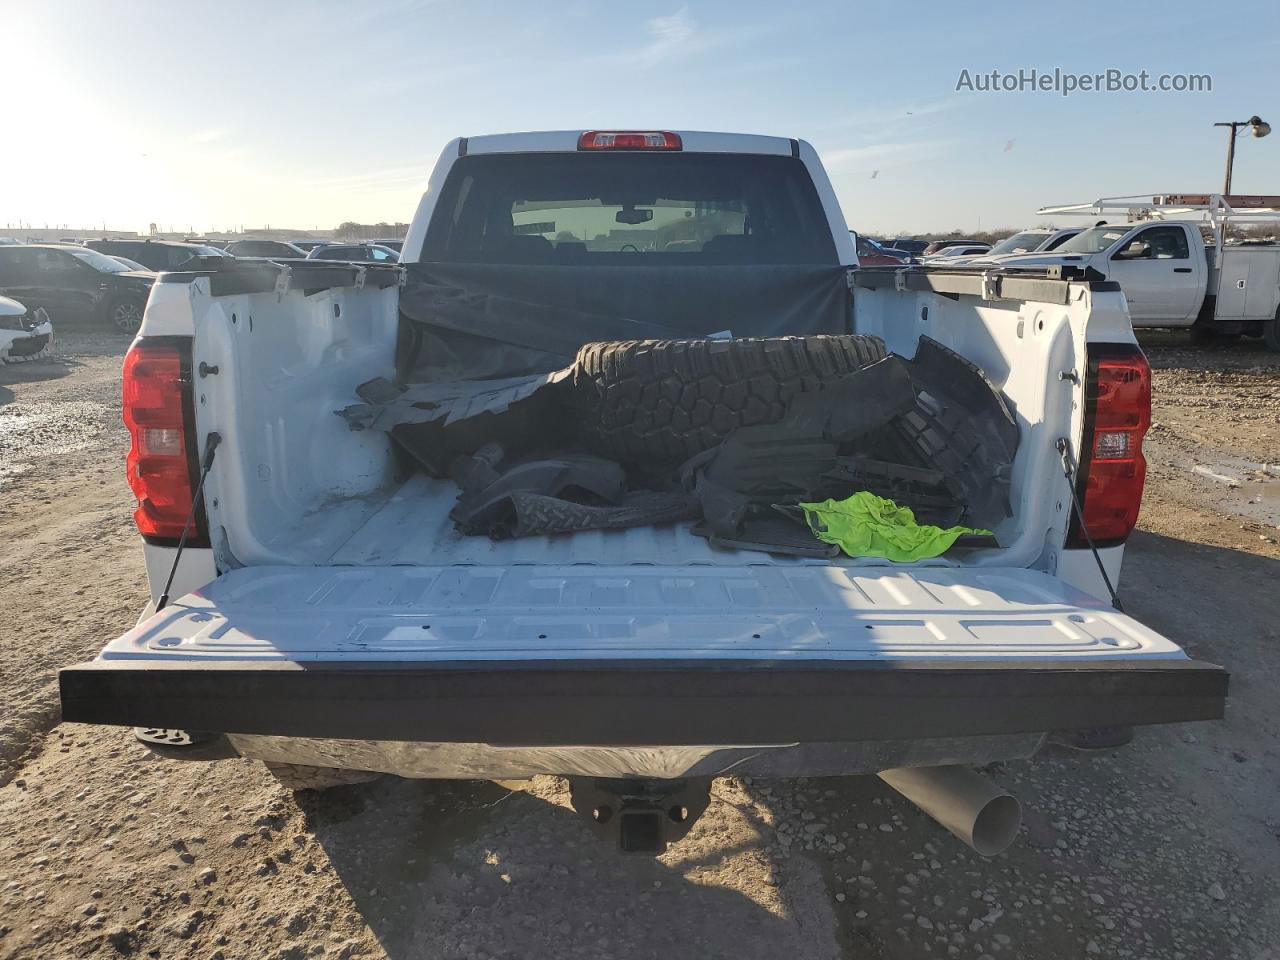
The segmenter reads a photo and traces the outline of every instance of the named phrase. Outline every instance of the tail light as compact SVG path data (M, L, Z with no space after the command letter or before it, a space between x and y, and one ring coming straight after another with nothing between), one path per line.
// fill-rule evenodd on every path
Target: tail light
M126 354L123 371L123 419L130 432L131 446L126 460L128 482L139 504L133 516L140 533L150 541L176 541L181 537L191 512L197 465L187 446L193 419L188 388L191 380L189 341L167 339L159 341L139 340ZM208 545L203 514L199 512L188 534L188 545Z
M1078 470L1077 493L1082 502L1085 530L1096 546L1114 545L1125 541L1137 522L1145 478L1146 465L1141 442L1151 422L1151 369L1139 347L1123 344L1091 345L1086 390L1086 410L1083 448ZM1087 546L1078 518L1074 520L1067 540L1070 547Z
M580 136L578 150L604 151L613 150L656 150L677 151L682 149L682 141L679 135L671 132L653 131L587 131Z

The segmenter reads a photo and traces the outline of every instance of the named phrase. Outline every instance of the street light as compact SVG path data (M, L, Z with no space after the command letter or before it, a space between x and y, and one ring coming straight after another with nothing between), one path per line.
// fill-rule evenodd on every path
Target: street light
M1233 122L1215 123L1214 126L1230 128L1225 179L1223 191L1224 195L1229 194L1231 189L1232 171L1234 156L1235 143L1239 128L1249 126L1251 135L1256 138L1266 137L1271 131L1270 125L1264 121L1259 116L1255 115L1245 121Z

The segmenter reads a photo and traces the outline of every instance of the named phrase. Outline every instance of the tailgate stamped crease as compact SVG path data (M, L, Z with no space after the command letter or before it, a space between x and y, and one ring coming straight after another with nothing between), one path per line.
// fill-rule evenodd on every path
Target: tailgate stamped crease
M643 567L589 568L245 568L177 601L106 647L101 659L192 660L237 659L335 663L409 658L424 661L622 659L851 661L908 658L1014 660L1055 655L1067 660L1107 658L1186 659L1178 647L1134 621L1036 571L1002 569L975 570L757 566L689 568L674 577L668 569Z

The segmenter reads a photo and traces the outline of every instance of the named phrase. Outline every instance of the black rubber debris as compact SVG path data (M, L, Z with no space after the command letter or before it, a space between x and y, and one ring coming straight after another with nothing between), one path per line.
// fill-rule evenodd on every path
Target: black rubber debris
M513 503L517 495L533 495L543 498L532 505L548 513L552 507L541 500L591 508L601 505L616 506L622 502L626 485L626 474L620 465L588 454L571 453L551 458L521 462L500 473L496 471L491 456L502 451L495 443L481 451L489 457L474 456L455 463L454 475L464 490L450 514L459 530L467 534L487 534L498 539L529 534L512 532L522 528L520 513ZM572 523L579 523L582 515L565 510L565 516L573 515ZM578 525L566 529L588 529ZM526 512L533 507L526 503Z
M617 529L694 520L699 514L699 505L695 498L683 493L638 492L628 495L617 505L589 505L533 493L516 493L507 498L487 531L491 539L503 539L593 530Z
M841 448L913 411L917 400L905 361L893 355L827 383L819 390L797 396L778 422L739 428L712 451L692 459L681 468L684 485L698 494L710 532L723 539L739 539L752 508L848 495L854 490L829 478L838 465Z
M824 559L834 558L840 554L839 546L826 543L814 536L807 526L799 526L785 517L760 515L750 518L743 523L741 531L734 535L718 536L705 521L693 525L691 532L699 536L706 537L712 545L727 549L753 550L769 554Z
M942 473L942 484L964 508L960 522L977 527L992 528L1011 515L1010 494L1012 466L1020 438L1017 423L1001 392L996 389L977 366L936 341L922 335L911 363L911 377L918 395L917 408L895 426L915 454L917 464Z

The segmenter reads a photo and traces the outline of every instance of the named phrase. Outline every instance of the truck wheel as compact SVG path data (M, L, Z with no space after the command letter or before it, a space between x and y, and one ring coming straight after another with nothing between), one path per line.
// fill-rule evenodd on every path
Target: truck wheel
M322 790L338 786L370 782L378 779L383 775L375 772L264 761L266 767L285 788L296 791L307 790Z
M1191 342L1196 345L1209 346L1218 342L1221 338L1220 327L1216 320L1216 296L1207 295L1201 304L1197 317L1189 329Z
M1263 338L1267 350L1273 352L1280 352L1280 309L1278 309L1275 318L1264 325Z
M1208 346L1217 342L1219 338L1217 333L1213 328L1212 318L1207 319L1199 318L1189 328L1191 342L1196 345Z
M107 312L107 321L113 332L134 335L141 326L144 303L135 297L126 296L113 301L110 305Z
M587 444L597 452L627 462L682 461L712 447L738 427L780 421L791 398L886 357L884 342L876 337L848 335L804 337L622 341L594 343L583 345L576 358L573 389L579 422Z
M134 727L135 738L151 752L166 759L190 761L210 761L239 757L238 753L224 734L196 732L174 729Z

